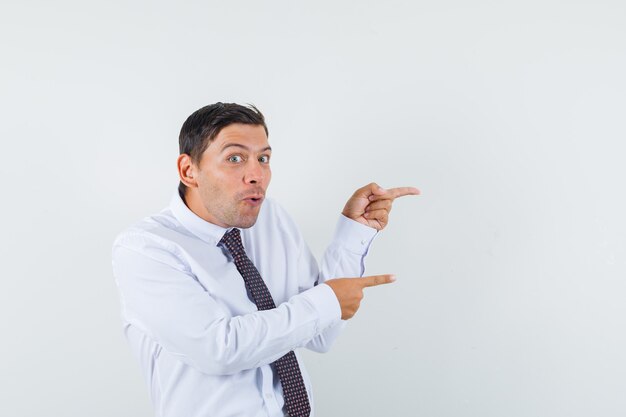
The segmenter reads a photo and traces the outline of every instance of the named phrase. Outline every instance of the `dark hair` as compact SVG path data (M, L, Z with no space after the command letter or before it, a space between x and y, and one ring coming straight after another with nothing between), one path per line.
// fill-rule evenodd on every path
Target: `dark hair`
M253 105L244 106L233 103L223 103L219 102L214 104L208 105L196 111L189 116L182 126L179 137L179 148L180 154L189 154L193 163L198 164L203 153L209 145L212 140L218 135L221 130L229 125L237 123L257 125L262 125L268 135L268 131L263 114ZM186 187L181 181L179 184L179 193L184 200Z

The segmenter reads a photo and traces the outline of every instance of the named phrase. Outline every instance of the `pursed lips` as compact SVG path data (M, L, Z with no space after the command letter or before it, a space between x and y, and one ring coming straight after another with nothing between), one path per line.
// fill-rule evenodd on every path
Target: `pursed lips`
M261 203L262 202L264 198L264 194L252 194L246 196L242 199L243 201L253 205L257 205Z

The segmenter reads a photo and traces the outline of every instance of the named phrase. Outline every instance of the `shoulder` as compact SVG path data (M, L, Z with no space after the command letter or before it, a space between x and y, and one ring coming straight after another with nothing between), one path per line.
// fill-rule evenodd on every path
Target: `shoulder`
M285 208L275 200L272 198L265 198L260 213L260 217L273 218L284 218L289 216Z
M266 197L256 223L250 230L251 234L262 236L270 236L285 242L285 243L299 245L302 239L299 229L293 219L285 208L275 200Z
M114 240L112 249L114 259L116 249L123 248L149 257L159 261L171 263L173 258L181 258L181 254L180 245L176 243L189 234L180 224L173 215L169 209L165 209L160 212L146 217L136 222L118 234Z
M270 198L266 198L259 216L258 222L263 225L264 224L270 225L272 227L279 228L283 231L288 232L298 231L297 225L284 207L275 200Z

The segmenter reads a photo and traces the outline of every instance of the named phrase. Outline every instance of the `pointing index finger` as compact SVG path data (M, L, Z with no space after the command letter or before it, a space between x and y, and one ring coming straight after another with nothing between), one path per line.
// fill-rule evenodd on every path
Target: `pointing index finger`
M400 197L408 195L419 195L421 191L414 187L399 187L397 188L393 188L388 190L388 191L394 199Z
M410 195L417 195L421 194L420 190L414 187L399 187L387 189L387 192L381 195L373 195L369 197L370 202L371 201L383 199L395 199L399 197Z
M361 284L364 288L371 287L394 282L396 280L394 275L390 274L385 274L381 275L369 276L359 278Z

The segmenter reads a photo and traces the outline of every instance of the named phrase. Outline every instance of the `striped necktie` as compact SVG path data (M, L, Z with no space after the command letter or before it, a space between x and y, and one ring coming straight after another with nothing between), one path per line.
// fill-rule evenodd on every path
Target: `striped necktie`
M266 310L276 308L273 298L255 266L247 256L243 247L239 229L234 228L223 236L220 242L231 254L237 269L242 276L247 288L259 310ZM309 417L311 409L307 393L295 353L292 350L274 362L283 390L285 406L290 417Z

